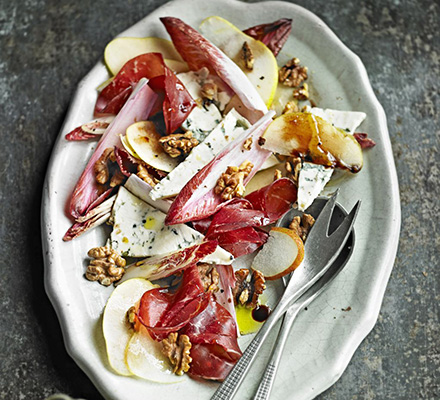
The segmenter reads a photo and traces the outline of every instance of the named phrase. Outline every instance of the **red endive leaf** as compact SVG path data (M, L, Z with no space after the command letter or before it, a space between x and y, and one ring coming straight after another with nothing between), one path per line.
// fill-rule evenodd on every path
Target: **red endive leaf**
M230 166L238 166L245 161L249 161L254 165L251 171L244 181L244 185L254 176L264 162L272 153L262 148L257 142L270 123L275 112L271 111L266 114L256 123L235 140L228 145L208 164L193 177L185 186L181 191L172 204L168 213L165 223L169 225L188 222L205 218L213 214L218 208L222 201L220 196L214 193L214 189L218 180L223 172ZM252 144L250 150L244 150L243 145L246 140L252 138Z
M283 18L272 23L258 25L247 29L242 32L254 38L263 42L273 53L276 57L278 55L288 38L292 28L292 19Z
M157 96L147 84L145 80L140 82L130 98L116 117L103 135L75 187L70 202L69 211L74 218L80 217L99 196L103 190L96 181L94 170L94 165L106 148L122 147L119 135L124 132L131 124L137 121L146 120L155 101Z
M206 66L213 73L217 74L238 96L246 107L254 112L255 117L253 122L267 112L267 108L257 91L241 69L228 57L219 49L193 28L186 24L181 19L170 17L160 18L171 38L175 47L182 57L188 64L191 70L197 71Z

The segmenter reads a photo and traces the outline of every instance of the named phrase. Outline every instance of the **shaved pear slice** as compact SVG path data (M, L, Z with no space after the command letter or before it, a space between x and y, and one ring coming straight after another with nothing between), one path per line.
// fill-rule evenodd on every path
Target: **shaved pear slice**
M245 192L244 196L245 196L261 188L270 184L274 181L275 174L277 169L281 171L284 175L285 173L284 163L279 163L269 168L264 170L260 170L247 184L245 188Z
M113 40L107 44L104 53L104 62L112 75L116 75L125 63L136 56L146 53L154 52L161 53L164 59L170 59L179 61L183 61L181 57L174 47L171 41L162 38L150 37L143 38L129 37L121 37Z
M241 68L260 95L262 99L268 107L271 105L275 94L278 82L278 68L276 60L273 54L265 44L245 34L238 28L223 18L217 16L213 16L205 19L200 26L200 33L218 47ZM242 56L242 45L247 42L252 52L254 59L254 63L252 71L246 68Z
M141 121L129 126L126 131L126 136L127 142L140 159L152 167L162 171L169 172L177 166L178 160L169 156L163 149L159 141L161 135L157 132L153 123L149 121Z
M139 332L134 333L126 348L126 355L127 367L132 374L147 380L160 383L175 383L187 379L186 375L179 376L173 373L172 367L168 358L163 355L161 351L161 343L153 340L145 327L142 326Z
M255 258L252 264L251 269L260 271L264 276L266 280L274 280L282 277L295 270L301 263L304 257L304 246L303 242L296 232L290 229L279 227L273 227L269 233L269 238Z
M262 136L264 143L262 147L273 152L288 156L293 156L308 157L313 163L322 165L326 167L337 167L350 170L355 173L361 170L363 163L362 149L359 144L353 136L343 130L336 128L330 123L317 116L310 113L299 113L293 113L283 114L272 122Z
M126 136L125 135L121 135L120 138L123 145L123 146L128 153L135 158L140 159L140 158L133 149L128 141Z
M127 367L125 360L125 351L133 333L128 324L126 315L129 308L135 305L146 291L158 286L145 279L138 278L129 280L118 286L113 292L107 302L103 316L102 328L107 350L107 354L110 365L117 373L127 376L132 374Z
M177 74L178 73L188 72L189 70L188 64L186 62L172 59L164 59L165 64L175 73Z

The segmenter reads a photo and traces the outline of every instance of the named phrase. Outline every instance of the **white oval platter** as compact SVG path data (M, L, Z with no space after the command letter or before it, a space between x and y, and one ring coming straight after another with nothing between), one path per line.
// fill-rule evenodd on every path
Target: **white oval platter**
M353 256L346 268L323 295L301 314L294 325L280 368L272 399L311 399L332 385L342 374L356 349L375 324L396 254L400 227L400 205L397 179L384 111L374 95L363 64L318 17L301 7L286 2L265 2L248 4L233 0L175 0L164 5L124 32L119 36L153 36L168 37L159 20L163 16L179 17L196 28L206 16L220 15L243 29L285 17L294 19L292 33L283 50L285 55L298 57L309 68L312 84L318 95L317 100L320 107L365 112L368 116L359 130L368 133L377 143L376 147L365 152L364 169L356 176L340 178L326 189L329 193L337 186L341 188L339 200L346 209L350 209L358 199L362 199L362 206L355 226L357 239ZM218 384L209 382L199 382L189 379L180 384L164 385L116 375L108 365L101 329L101 315L112 288L105 288L83 279L87 249L104 243L107 231L103 228L96 229L71 242L63 242L62 237L71 224L66 211L66 205L73 188L95 145L88 143L68 143L63 136L75 127L91 119L97 93L95 88L109 77L103 62L99 62L79 84L54 149L45 181L42 210L42 224L46 290L59 318L66 347L70 355L85 372L106 399L123 400L143 400L147 398L174 399L209 399ZM267 345L251 375L240 390L236 399L246 399L252 397L269 352ZM352 307L350 312L342 312L348 307Z

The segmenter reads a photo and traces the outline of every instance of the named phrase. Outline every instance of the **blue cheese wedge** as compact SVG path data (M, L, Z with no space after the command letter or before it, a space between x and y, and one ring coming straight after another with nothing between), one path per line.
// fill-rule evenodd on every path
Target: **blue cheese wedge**
M181 163L155 186L150 193L150 197L154 200L170 197L177 195L193 176L212 160L228 143L232 141L240 135L250 126L249 122L233 109L232 109L203 142L194 148L185 160Z
M203 141L215 127L219 124L222 119L222 115L216 105L211 103L212 104L202 105L202 88L205 79L202 75L196 72L191 71L189 72L181 73L177 75L180 80L193 98L197 103L197 105L189 115L182 125L183 129L191 131L193 135L199 142L203 142Z
M298 182L298 194L297 196L298 208L301 212L308 208L319 195L332 176L333 168L327 168L323 166L307 162L304 162L299 173Z
M166 214L154 208L131 193L124 187L120 187L112 212L113 230L110 236L110 246L124 256L135 257L145 257L173 252L200 243L204 240L204 235L184 224L180 224L171 226L166 226L164 222ZM218 246L216 252L205 258L204 262L214 262L220 264L230 264L233 259L232 255Z
M362 112L348 111L344 111L329 109L323 109L316 107L309 107L305 110L333 124L336 128L342 129L351 134L353 134L366 117L366 114Z

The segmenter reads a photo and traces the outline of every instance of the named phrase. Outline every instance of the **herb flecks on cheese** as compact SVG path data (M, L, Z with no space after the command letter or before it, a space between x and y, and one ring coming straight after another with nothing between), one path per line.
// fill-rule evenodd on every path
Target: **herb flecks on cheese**
M164 222L166 214L154 208L132 194L125 187L120 187L112 212L113 222L114 220L113 230L110 237L110 246L124 256L135 257L145 257L173 252L200 243L204 240L204 235L184 224L180 224L171 226L165 226ZM216 252L204 259L204 262L213 262L221 264L227 264L232 262L233 258L227 251L218 247Z
M318 197L330 179L334 170L331 168L325 168L324 166L306 162L304 162L299 173L298 184L298 209L302 211L306 210L313 202L316 197Z

